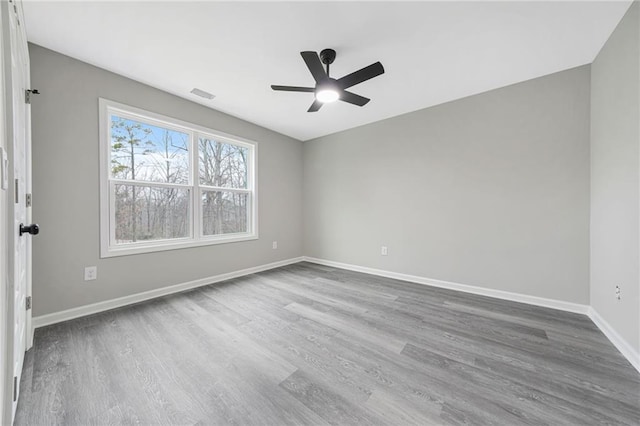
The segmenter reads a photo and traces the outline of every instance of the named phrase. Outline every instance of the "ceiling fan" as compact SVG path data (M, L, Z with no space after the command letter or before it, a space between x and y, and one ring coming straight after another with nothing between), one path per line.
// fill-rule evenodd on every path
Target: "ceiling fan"
M361 107L368 103L370 99L356 94L346 90L348 88L380 75L384 73L384 69L380 61L338 79L331 78L329 75L329 67L334 62L336 55L335 49L325 49L320 52L320 55L313 51L304 51L300 53L308 68L316 82L315 87L305 87L272 85L271 88L276 91L306 92L315 94L315 100L311 105L307 112L315 112L319 110L323 104L341 100ZM322 64L326 64L326 73L325 71Z

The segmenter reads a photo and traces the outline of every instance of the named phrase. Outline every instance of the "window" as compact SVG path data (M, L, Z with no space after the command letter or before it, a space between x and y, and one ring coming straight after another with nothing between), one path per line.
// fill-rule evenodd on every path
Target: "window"
M246 240L257 239L255 173L256 143L191 124L100 98L101 256L106 257Z

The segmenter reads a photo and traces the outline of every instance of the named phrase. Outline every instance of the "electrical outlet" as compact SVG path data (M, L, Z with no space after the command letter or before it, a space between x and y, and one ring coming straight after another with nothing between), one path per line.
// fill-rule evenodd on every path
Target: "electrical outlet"
M87 281L92 280L96 280L97 278L97 266L88 266L90 267L85 267L84 272L84 280Z
M383 256L387 256L388 254L388 250L387 246L382 246L381 249L381 255Z
M615 290L615 296L617 300L621 300L621 290L619 285L616 285Z
M272 245L272 249L274 249L274 250L278 248L278 243L277 241L273 241Z

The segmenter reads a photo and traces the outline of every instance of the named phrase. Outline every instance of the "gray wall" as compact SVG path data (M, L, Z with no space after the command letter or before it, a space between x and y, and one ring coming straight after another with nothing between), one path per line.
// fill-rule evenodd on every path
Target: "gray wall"
M583 304L589 304L589 128L590 68L584 66L306 142L304 148L304 253L308 256L402 273ZM380 256L381 245L388 245L389 256Z
M35 45L30 45L32 85L41 92L32 105L33 135L33 217L41 226L41 233L33 240L33 274L34 316L40 315L285 259L301 256L301 218L302 143L290 138L51 51ZM258 141L259 240L104 259L99 258L98 100L99 96L253 140ZM83 269L89 265L98 265L98 280L83 282ZM278 250L271 250L272 240L278 240Z
M639 13L640 5L636 2L629 10L592 65L591 130L591 305L634 349L636 353L640 353L640 267L639 263L640 201L640 105L640 46ZM616 284L621 287L621 301L614 297Z

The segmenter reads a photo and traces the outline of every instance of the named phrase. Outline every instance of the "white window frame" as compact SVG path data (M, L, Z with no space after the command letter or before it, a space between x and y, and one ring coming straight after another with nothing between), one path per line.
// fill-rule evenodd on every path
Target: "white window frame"
M100 257L104 258L227 243L254 240L258 239L258 195L256 182L258 143L253 141L194 124L99 97L100 186ZM111 123L110 118L111 114L188 134L189 138L190 167L189 180L186 184L182 184L116 179L111 179ZM144 241L122 244L115 244L115 207L114 186L117 184L138 185L148 187L176 187L188 189L190 198L190 227L188 236L184 238ZM200 184L199 173L199 137L214 139L218 141L248 148L247 189L216 187ZM201 193L205 190L218 190L228 192L248 193L248 210L247 232L216 235L202 235Z

